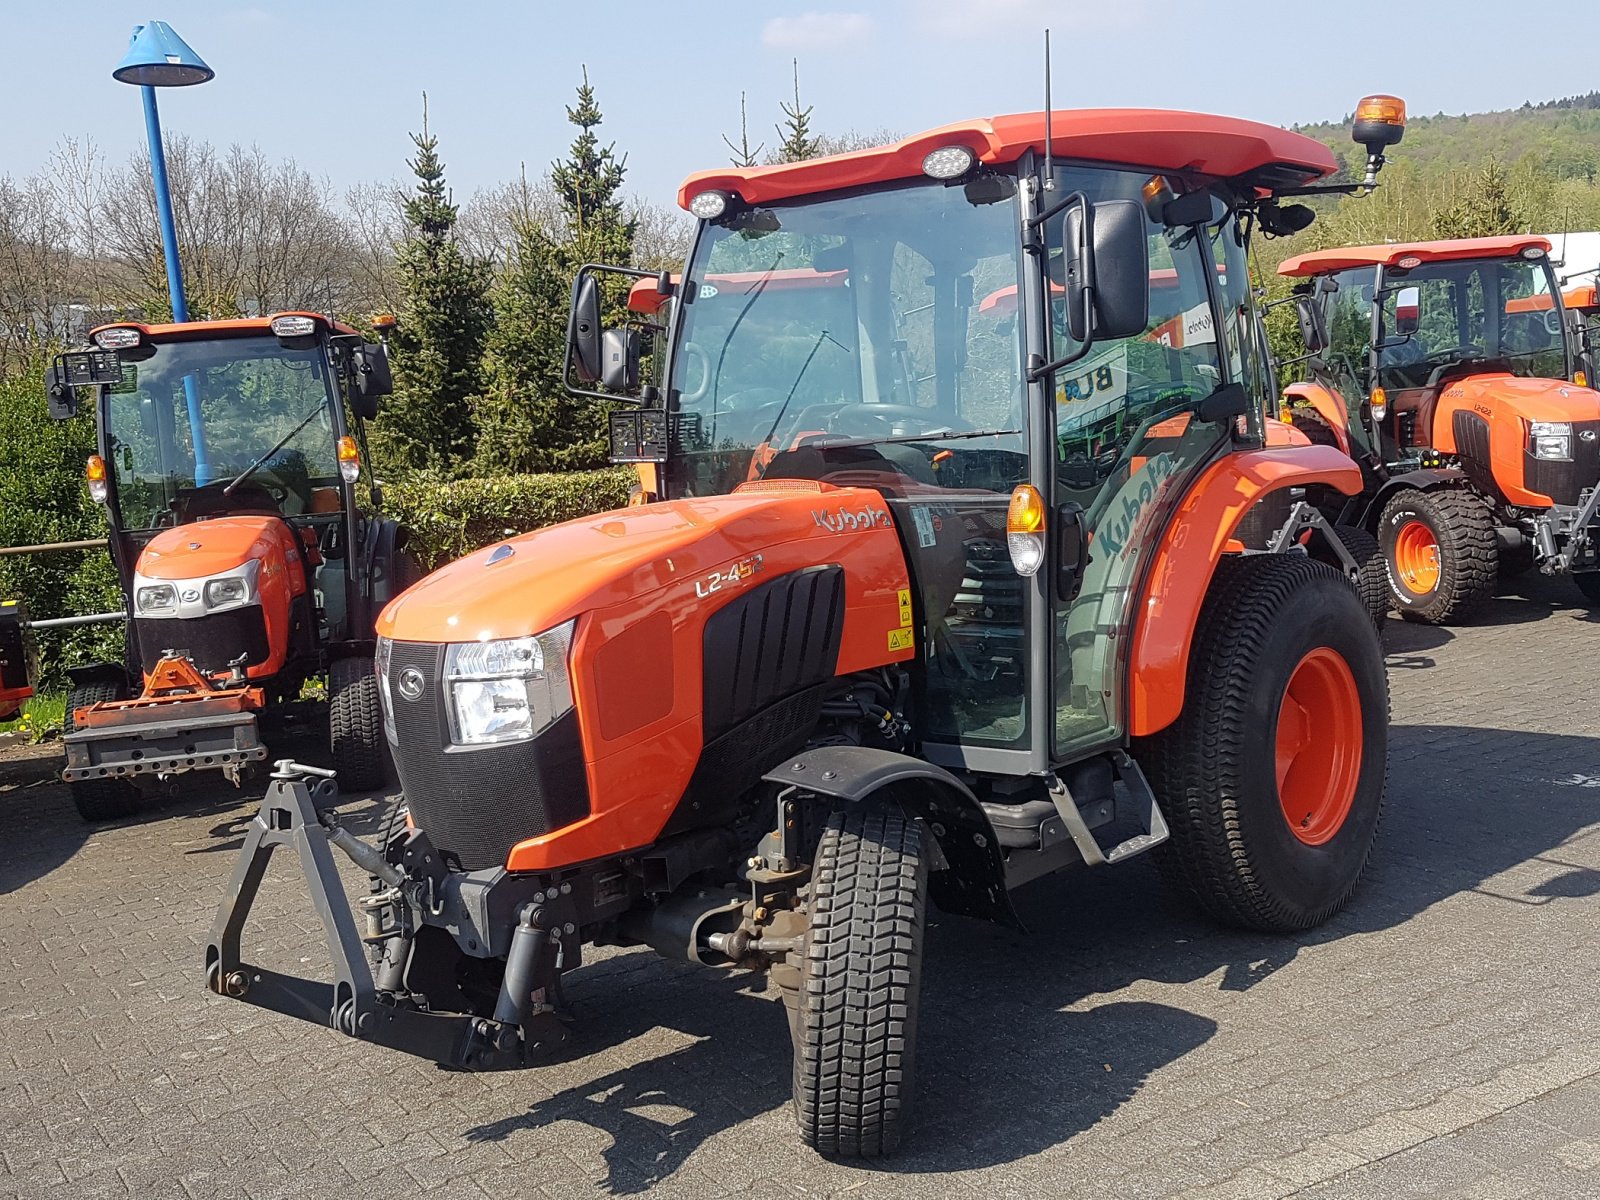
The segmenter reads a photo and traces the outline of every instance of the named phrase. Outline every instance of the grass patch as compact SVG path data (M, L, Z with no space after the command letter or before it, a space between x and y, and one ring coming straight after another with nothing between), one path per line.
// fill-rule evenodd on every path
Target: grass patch
M0 732L21 732L27 734L31 742L38 743L62 731L65 719L67 696L65 692L34 695L25 702L19 714L11 720L0 723Z

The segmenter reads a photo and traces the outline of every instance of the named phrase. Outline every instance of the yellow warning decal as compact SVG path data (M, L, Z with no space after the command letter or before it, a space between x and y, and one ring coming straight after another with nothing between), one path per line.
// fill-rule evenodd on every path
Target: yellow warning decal
M890 630L887 636L887 643L889 651L899 651L911 649L914 643L914 635L910 629Z
M913 622L911 603L911 593L909 588L898 589L899 617L899 623L902 628L908 628L912 626Z

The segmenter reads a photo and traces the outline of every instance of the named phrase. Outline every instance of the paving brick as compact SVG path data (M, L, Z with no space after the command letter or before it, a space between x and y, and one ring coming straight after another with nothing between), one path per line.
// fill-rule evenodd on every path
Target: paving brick
M583 1044L569 1061L535 1071L481 1076L452 1073L205 993L198 961L253 798L226 788L190 789L140 820L86 831L46 766L0 759L8 847L0 869L0 1196L275 1198L403 1193L467 1196L837 1197L1190 1196L1202 1199L1600 1196L1600 957L1592 952L1600 899L1600 715L1593 703L1594 626L1566 582L1532 579L1532 609L1497 600L1474 627L1443 631L1386 621L1393 701L1389 803L1379 844L1354 904L1322 929L1285 939L1216 928L1167 895L1147 862L1039 882L1018 894L1028 936L935 915L922 1020L918 1137L891 1169L828 1164L796 1143L791 1126L785 1016L772 990L637 952L597 952L571 981ZM274 864L244 943L262 963L314 974L328 963L321 932L291 862ZM348 810L357 829L375 825L382 808L360 800Z

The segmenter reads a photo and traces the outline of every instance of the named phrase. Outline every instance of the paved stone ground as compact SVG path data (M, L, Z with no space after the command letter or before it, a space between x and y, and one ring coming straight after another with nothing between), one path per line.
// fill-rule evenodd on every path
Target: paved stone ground
M248 794L219 790L173 798L144 821L91 831L79 824L47 758L0 764L0 973L0 1195L98 1197L413 1195L565 1197L650 1191L664 1196L1215 1197L1600 1197L1600 730L1593 673L1600 630L1567 585L1533 580L1528 602L1496 601L1472 628L1444 632L1388 622L1394 721L1388 814L1371 870L1352 908L1318 932L1290 940L1225 932L1187 915L1165 895L1145 862L1038 883L1021 898L1030 938L948 918L933 929L922 1027L919 1130L913 1148L889 1170L831 1166L797 1145L788 1112L789 1054L782 1005L746 980L664 963L643 952L616 953L582 968L572 992L585 1032L571 1060L536 1072L458 1075L205 993L201 949L251 807ZM245 944L255 961L314 973L324 961L317 926L297 882L286 870L271 877ZM377 821L380 802L354 804L357 820Z

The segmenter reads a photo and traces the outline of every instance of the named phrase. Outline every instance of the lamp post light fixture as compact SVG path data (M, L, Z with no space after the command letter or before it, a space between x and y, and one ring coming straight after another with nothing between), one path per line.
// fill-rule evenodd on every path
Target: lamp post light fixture
M216 74L166 23L154 20L134 28L127 53L111 74L115 80L141 88L153 182L173 318L176 323L189 320L183 282L155 89L159 87L178 87L206 83ZM190 374L184 381L195 456L196 484L208 483L210 475L202 429L197 380Z

